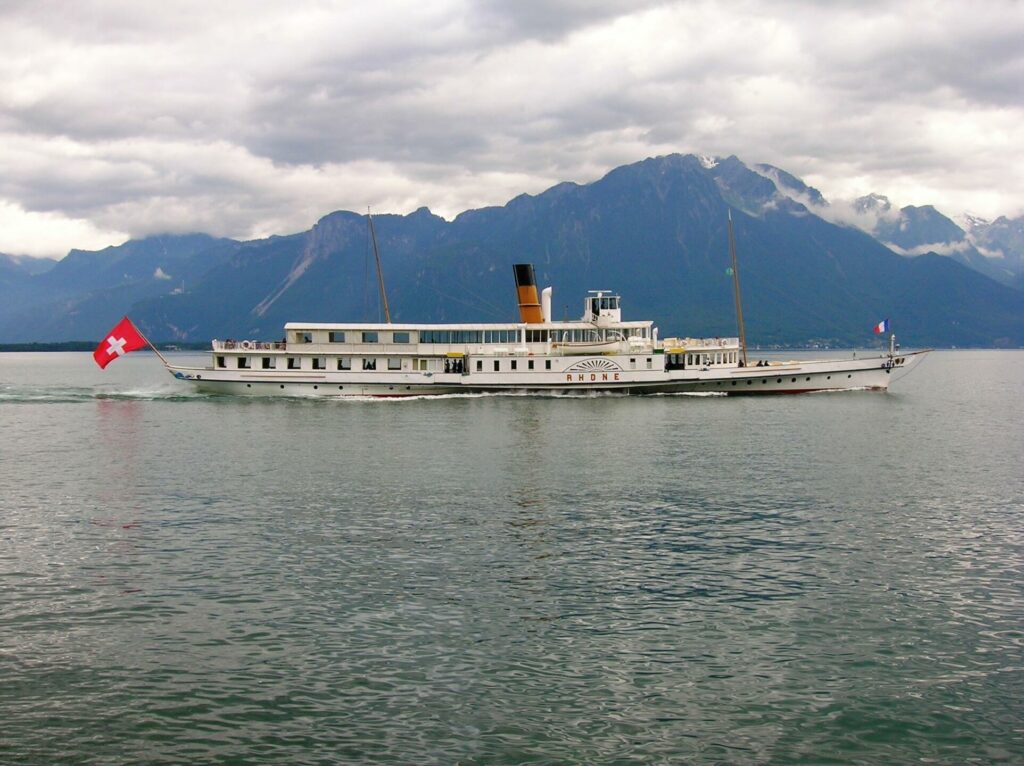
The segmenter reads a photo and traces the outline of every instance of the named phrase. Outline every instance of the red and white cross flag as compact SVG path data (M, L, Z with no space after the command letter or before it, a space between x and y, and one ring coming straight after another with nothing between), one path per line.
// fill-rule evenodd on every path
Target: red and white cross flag
M141 349L148 345L146 340L133 324L126 316L109 332L104 340L100 342L93 354L94 359L100 368L105 368L109 362L129 352Z

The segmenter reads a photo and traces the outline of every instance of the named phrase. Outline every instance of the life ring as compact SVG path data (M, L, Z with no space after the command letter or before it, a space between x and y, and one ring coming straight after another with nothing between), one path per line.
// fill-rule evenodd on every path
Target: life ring
M245 350L250 350L254 347L252 341L246 340L240 342L241 348Z

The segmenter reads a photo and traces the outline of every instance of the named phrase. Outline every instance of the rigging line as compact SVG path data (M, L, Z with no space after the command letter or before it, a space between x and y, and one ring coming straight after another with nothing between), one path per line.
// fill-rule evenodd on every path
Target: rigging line
M479 303L472 303L454 296L448 294L429 284L421 283L421 287L426 287L448 301L455 302L476 310L482 310L486 313L500 318L507 316L507 312L497 310L497 307L492 308L485 305L481 306L480 303L487 303L478 297L474 296ZM513 324L519 322L509 322Z
M482 306L486 308L491 313L497 316L503 316L507 314L507 311L499 305L490 301L480 294L475 292L468 292L468 294Z
M391 318L386 293L381 263L373 222L369 207L367 216L368 220L370 235L372 240L374 256L375 256L380 295L387 324L391 324Z

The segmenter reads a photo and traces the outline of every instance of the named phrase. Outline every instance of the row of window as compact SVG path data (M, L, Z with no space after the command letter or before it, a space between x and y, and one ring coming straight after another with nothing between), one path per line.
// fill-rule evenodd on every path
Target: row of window
M535 363L540 360L528 359L507 359L507 370L516 371L521 370L520 363L525 362L525 369L531 371L536 369ZM338 371L353 370L353 357L339 357L330 359ZM462 358L444 360L444 372L465 372ZM377 370L380 359L373 357L366 357L355 360L362 370ZM278 357L259 356L261 370L277 369ZM290 356L284 357L287 370L302 370L301 357ZM312 357L312 370L328 370L328 357ZM386 370L402 370L402 361L401 357L386 357ZM252 369L253 357L237 356L236 361L237 369ZM412 359L412 370L426 371L428 367L428 359ZM226 356L216 356L216 367L223 369L227 367ZM502 360L496 359L491 360L495 373L502 370ZM484 359L476 359L475 368L478 373L484 370ZM552 360L544 359L544 370L552 370ZM652 357L646 357L646 369L652 369L653 361ZM630 358L630 369L636 369L636 358Z
M501 330L420 330L417 337L420 343L441 344L515 344L520 342L520 332L516 329ZM610 340L620 340L624 337L620 330L579 328L570 330L546 330L526 329L525 337L526 343L567 342L600 342ZM389 342L397 344L407 344L411 342L411 333L406 331L385 332L373 331L350 332L342 331L328 331L328 343L372 343ZM307 344L314 343L314 335L312 331L297 332L297 342ZM630 331L641 337L647 337L647 328L635 328Z
M668 354L667 362L674 370L686 366L707 366L717 364L736 364L738 361L738 352L705 352L701 353Z
M277 369L278 357L260 357L260 368L266 370ZM353 358L349 357L342 357L335 360L337 370L352 370ZM301 370L301 357L285 357L286 370ZM358 360L363 370L376 370L378 358L363 358ZM312 357L312 370L324 370L328 369L326 357ZM386 359L387 369L392 370L402 370L402 360L398 357L391 357ZM236 359L237 369L252 369L252 358L240 356ZM226 356L217 356L215 365L219 368L227 368ZM413 360L413 369L426 369L425 364L417 368L417 362L423 363L427 360Z
M719 385L718 381L709 381L707 382L703 382L699 385L705 386L712 385ZM770 381L766 378L762 378L760 383L766 384ZM747 379L747 385L753 385L754 381L753 379ZM796 383L798 379L797 377L792 377L789 382ZM738 382L736 379L731 381L732 386L737 386ZM781 378L777 378L775 383L780 384L784 381ZM811 382L811 376L805 377L805 382ZM832 374L825 377L828 381L832 379ZM848 379L852 378L852 374L847 374Z
M446 344L473 344L490 343L513 344L519 342L519 331L515 329L505 330L419 330L419 343Z
M346 340L346 331L328 331L328 343L335 343L357 342L366 343L380 343L380 335L379 331L366 331L350 334L354 337L350 340ZM391 342L397 344L408 344L411 340L410 332L396 331L391 333ZM298 332L297 337L299 343L314 343L313 332Z

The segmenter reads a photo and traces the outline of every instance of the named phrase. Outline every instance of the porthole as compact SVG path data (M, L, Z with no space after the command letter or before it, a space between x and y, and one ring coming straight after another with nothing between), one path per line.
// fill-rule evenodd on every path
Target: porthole
M848 378L852 378L852 374L848 374L847 378L848 376Z
M827 379L830 380L831 380L831 375L827 376Z
M315 390L318 390L318 385L313 385L313 389Z
M779 378L777 379L777 383L781 384L783 379Z
M280 384L280 388L283 389L285 388L284 384Z
M797 380L794 376L792 379L791 377L791 382L794 382L794 384Z
M247 388L251 388L251 384L249 383L246 384Z
M767 384L767 379L762 379L762 383L765 384Z
M733 386L735 386L737 385L737 381L735 380L733 380L732 383Z
M202 375L197 374L196 377L196 379L201 379L202 377Z
M339 390L343 390L343 385L339 385L338 388Z
M747 383L747 385L752 385L753 380L748 380Z
M809 381L812 379L809 376L804 380Z
M411 390L411 386L406 386L405 389L407 390Z

